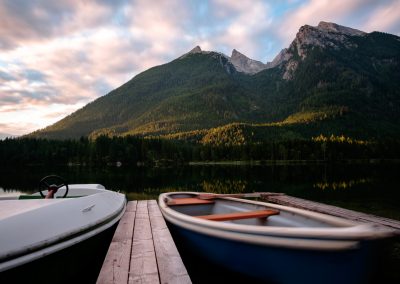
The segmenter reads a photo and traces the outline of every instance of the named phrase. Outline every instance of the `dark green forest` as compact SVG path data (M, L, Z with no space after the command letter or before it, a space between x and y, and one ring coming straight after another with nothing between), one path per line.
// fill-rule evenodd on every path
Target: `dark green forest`
M332 162L356 160L400 159L400 80L400 42L398 36L375 32L359 36L343 35L332 38L330 33L318 33L322 38L313 38L315 34L311 32L303 37L324 42L323 47L311 45L297 38L286 51L289 59L274 67L259 72L253 75L237 72L228 56L215 52L187 54L169 63L151 68L139 74L123 85L52 125L18 139L7 139L0 142L0 157L3 164L64 164L91 165L166 165L196 162L235 161L305 161ZM303 57L298 54L301 48Z
M351 161L374 162L385 160L400 159L400 140L388 140L376 142L369 142L357 140L342 136L334 136L326 137L321 135L310 140L295 140L267 141L255 143L244 143L236 145L216 145L193 143L157 138L152 139L134 136L116 137L100 136L96 139L81 138L76 140L53 140L30 138L24 138L6 139L0 142L0 158L3 167L10 165L85 165L90 166L121 165L135 166L139 165L154 166L163 166L185 164L192 162L248 161L269 162L280 161L305 162L347 162Z

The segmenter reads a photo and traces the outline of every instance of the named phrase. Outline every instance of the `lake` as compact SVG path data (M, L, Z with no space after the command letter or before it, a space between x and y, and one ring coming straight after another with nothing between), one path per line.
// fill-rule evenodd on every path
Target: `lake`
M30 193L36 191L39 180L46 175L55 174L62 176L70 183L100 183L109 189L122 191L127 194L129 199L156 199L161 192L172 191L200 191L222 193L234 193L264 191L273 192L282 192L294 196L336 205L347 208L400 220L400 190L399 181L400 165L369 165L295 165L267 166L201 165L166 168L122 167L93 168L87 167L20 167L0 168L0 195L22 192Z
M361 165L294 165L268 166L202 165L166 168L120 167L93 168L87 167L33 167L7 168L3 166L0 170L0 195L37 192L37 186L40 179L49 174L56 174L62 176L70 183L99 183L112 190L119 190L127 194L129 199L156 199L161 192L172 191L202 191L220 193L234 193L264 191L275 192L281 192L294 196L322 202L400 220L400 194L399 181L400 165ZM397 268L400 264L400 242L395 242L391 259L387 264L389 279L395 281L400 280L400 274ZM205 264L196 262L189 256L182 254L195 283L201 283Z

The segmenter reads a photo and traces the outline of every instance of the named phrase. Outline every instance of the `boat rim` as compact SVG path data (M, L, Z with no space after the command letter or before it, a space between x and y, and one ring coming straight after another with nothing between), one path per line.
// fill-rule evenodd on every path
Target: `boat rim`
M159 198L159 205L166 219L176 225L181 226L187 229L216 236L227 237L241 241L248 237L250 242L254 242L251 236L260 236L274 238L283 238L290 241L293 244L305 238L310 238L315 244L315 241L323 241L340 242L340 247L348 248L357 245L353 242L358 242L362 240L370 240L383 238L391 236L393 232L371 224L365 223L365 224L347 220L341 218L291 207L264 202L246 200L230 197L217 197L220 199L265 206L276 209L284 210L312 218L322 219L326 221L339 223L343 227L327 228L315 228L271 226L246 225L206 220L180 213L170 208L165 202L165 198L174 194L192 194L196 195L201 194L198 192L172 192L161 194ZM325 249L332 249L329 244ZM346 244L345 241L352 242ZM334 244L333 247L338 248Z

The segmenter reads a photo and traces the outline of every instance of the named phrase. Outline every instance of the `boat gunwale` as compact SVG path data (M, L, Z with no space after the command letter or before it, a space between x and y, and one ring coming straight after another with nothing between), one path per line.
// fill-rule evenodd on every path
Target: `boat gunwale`
M178 223L201 233L206 231L210 234L218 235L222 232L227 232L251 235L290 238L292 242L304 238L309 238L314 240L357 241L378 239L392 236L392 232L368 223L360 223L328 215L291 207L264 202L246 200L230 197L219 197L220 199L263 206L293 213L308 217L342 224L341 227L325 228L327 227L295 227L269 226L247 225L204 220L185 214L176 211L172 209L166 204L164 200L168 195L177 194L200 194L197 192L179 192L171 193L162 193L159 198L159 205L164 216L172 223ZM347 224L347 226L343 226L343 224Z
M205 227L200 230L197 225L185 222L181 220L172 218L169 216L163 215L167 220L176 226L201 234L231 241L236 241L256 245L272 247L286 248L304 250L332 251L345 250L350 250L359 248L359 242L352 240L335 240L313 239L302 238L298 239L271 235L265 235L247 234L242 232L221 230L216 230L213 228Z

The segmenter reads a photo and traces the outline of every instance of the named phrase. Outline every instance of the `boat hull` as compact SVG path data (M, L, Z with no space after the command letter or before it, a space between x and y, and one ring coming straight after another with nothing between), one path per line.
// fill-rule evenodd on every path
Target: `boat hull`
M100 185L70 185L73 190L74 198L38 199L35 195L27 196L26 200L15 199L1 201L0 220L0 277L0 283L70 283L74 282L86 283L95 281L114 231L126 208L126 200L123 194L106 190ZM98 271L93 274L93 269Z
M373 283L375 278L379 274L380 268L376 266L376 259L381 259L384 255L382 248L386 246L386 241L362 241L358 249L337 251L323 251L297 250L277 247L263 246L211 236L183 228L170 222L168 223L179 248L191 257L198 257L225 269L250 277L261 282L274 283Z
M91 283L95 283L103 262L114 233L118 223L117 223L98 234L64 249L17 267L4 271L0 273L0 283Z
M196 198L200 193L182 192L184 193L165 193L160 195L159 202L160 208L172 231L183 254L188 251L193 255L231 271L268 283L372 283L381 270L382 259L386 254L385 247L389 242L391 233L368 224L363 224L327 215L274 204L220 196L209 202ZM267 211L279 211L265 218L235 219L260 212L265 213ZM211 221L216 219L224 217L222 221Z

